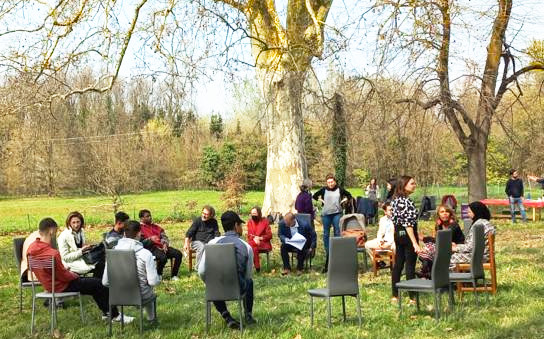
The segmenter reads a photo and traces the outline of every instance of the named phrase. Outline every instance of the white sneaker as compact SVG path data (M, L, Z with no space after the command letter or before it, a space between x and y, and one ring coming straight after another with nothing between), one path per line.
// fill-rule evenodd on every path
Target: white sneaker
M181 279L179 277L175 276L174 275L171 279L171 281L178 281Z
M132 322L134 319L135 318L127 315L125 315L123 316L124 324L128 324ZM117 322L121 322L122 318L121 314L118 315L118 316L112 319L113 321Z

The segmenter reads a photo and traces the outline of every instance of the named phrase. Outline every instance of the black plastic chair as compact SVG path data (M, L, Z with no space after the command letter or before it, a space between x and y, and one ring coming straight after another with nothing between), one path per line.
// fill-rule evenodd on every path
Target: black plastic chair
M24 276L21 272L22 252L25 238L14 238L13 243L14 255L17 267L17 273L19 276L19 312L23 312L22 311L23 288L32 288L32 282L24 281ZM33 282L38 286L41 285L38 281Z
M327 288L313 289L308 290L310 297L310 306L311 324L313 325L314 312L313 311L313 297L326 298L328 305L328 327L331 327L331 297L342 296L342 308L344 321L346 321L345 300L345 296L351 296L356 297L359 326L361 325L361 317L360 298L358 282L358 262L356 241L355 238L346 238L334 237L330 239L330 257L327 278Z
M142 296L139 282L135 252L132 250L113 250L106 250L107 273L109 284L109 323L108 334L112 336L112 306L121 306L121 327L123 330L124 324L123 306L137 306L140 310L140 335L143 331L143 307L152 301L155 313L157 309L156 304L156 296L150 299L144 300Z
M33 296L32 301L31 330L31 335L33 333L35 318L36 299L45 299L49 300L49 307L51 314L51 335L53 335L53 331L57 324L57 318L56 299L58 298L79 297L80 314L82 322L84 322L83 310L81 294L78 292L55 292L55 257L49 257L45 259L41 259L35 258L29 255L28 257L28 264L31 275L33 274L33 270L37 269L44 270L51 270L52 280L51 284L52 292L45 292L36 293L35 287L37 286L36 282L31 281L32 292Z
M206 293L205 297L206 305L206 331L208 331L211 320L211 302L216 301L230 301L237 300L238 302L240 317L240 330L243 331L242 313L242 301L244 296L240 291L234 244L230 243L228 244L207 244L205 247L205 289Z
M452 234L451 230L442 230L437 232L436 241L436 246L437 250L435 256L431 273L431 280L421 279L414 279L398 282L396 285L399 290L399 294L398 299L399 309L402 315L402 297L401 293L403 290L415 292L417 309L419 311L420 307L419 302L419 293L434 293L435 317L438 321L440 317L441 299L441 294L445 292L449 292L449 306L451 311L453 304L453 290L449 280L449 265L451 257L451 244Z
M485 287L485 276L483 264L483 258L485 246L485 237L483 224L477 224L472 227L474 246L471 255L471 262L470 264L471 268L470 272L463 273L453 272L449 274L450 283L472 283L473 289L474 289L476 305L478 305L477 281L482 279Z

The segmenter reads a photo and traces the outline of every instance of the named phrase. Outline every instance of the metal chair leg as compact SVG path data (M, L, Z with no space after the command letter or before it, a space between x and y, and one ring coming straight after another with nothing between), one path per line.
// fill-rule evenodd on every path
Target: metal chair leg
M23 289L22 284L20 279L19 286L19 313L23 312L22 311L22 297Z
M56 312L56 306L55 301L54 299L50 299L50 303L51 319L51 326L50 324L51 329L50 330L52 336L54 332L54 327Z
M493 293L492 292L491 290L487 293L486 294L486 303L489 303L489 294ZM483 285L486 289L485 292L487 292L487 290L485 276L481 279L483 279Z
M108 325L109 329L108 330L108 335L111 336L112 336L112 309L111 305L109 305L108 320Z
M313 326L314 317L313 300L313 296L310 295L310 310L311 322L311 326Z
M329 296L327 299L328 306L327 310L328 318L328 326L330 329L331 325L331 299Z
M143 305L140 305L140 336L143 332Z
M478 295L477 288L477 282L475 278L472 282L474 295L475 297L475 301L477 308L479 305Z
M437 321L440 317L440 311L439 292L438 294L435 290L434 296L435 302L434 301L435 307L435 318Z
M399 311L399 315L402 316L402 301L401 303L402 297L401 291L399 288L398 295L398 301Z
M36 302L34 295L33 296L32 303L32 307L31 324L31 335L33 334L33 330L35 319L35 300Z
M420 300L419 296L420 297L418 292L416 292L416 309L418 313L420 310Z
M82 299L81 294L79 294L79 298L80 314L82 323L84 323L85 322L84 317L83 310Z
M124 328L124 306L121 306L121 329L123 332Z
M240 330L242 334L243 332L243 320L242 303L242 298L240 298L239 301L239 305L240 321Z
M357 303L357 310L358 316L359 328L362 325L361 316L360 298L360 295L358 294L356 295Z
M450 283L448 287L449 299L449 312L452 313L454 312L455 301L454 298L453 287L451 283Z
M345 296L342 296L342 303L343 319L345 323L346 320L346 316L345 301Z
M209 330L209 325L211 320L210 313L210 302L208 301L206 301L206 310L205 308L206 314L206 332L210 331Z

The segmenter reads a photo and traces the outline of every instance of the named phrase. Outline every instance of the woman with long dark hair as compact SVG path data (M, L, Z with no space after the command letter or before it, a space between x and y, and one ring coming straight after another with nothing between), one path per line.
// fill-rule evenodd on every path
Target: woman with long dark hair
M405 268L406 278L408 280L415 278L415 268L417 257L417 253L421 251L418 243L417 222L417 210L414 203L408 196L416 190L416 183L413 177L404 175L397 180L395 191L391 205L392 207L392 218L394 226L394 238L396 250L395 253L395 262L392 273L392 302L398 302L398 289L395 284L400 281L401 271ZM412 291L410 294L410 303L415 303L415 295Z

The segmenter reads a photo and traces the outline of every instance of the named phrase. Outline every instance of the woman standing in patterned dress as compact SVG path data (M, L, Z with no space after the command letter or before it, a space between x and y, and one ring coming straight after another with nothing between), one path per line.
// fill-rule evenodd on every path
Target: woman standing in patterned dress
M415 278L415 270L417 255L421 250L418 243L417 222L417 210L414 203L408 196L414 192L417 184L412 176L401 176L397 181L394 197L391 204L392 208L392 218L395 232L394 237L396 250L395 255L395 264L392 273L392 302L398 302L398 289L395 284L400 281L401 273L404 267L406 274L406 279L409 280ZM410 303L415 303L415 294L410 291Z

